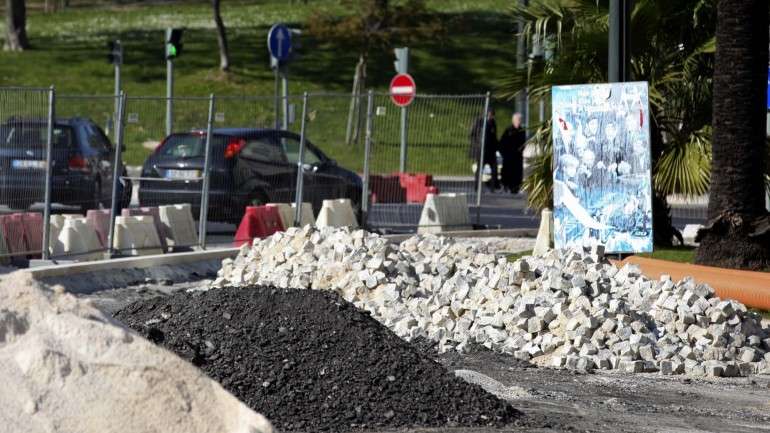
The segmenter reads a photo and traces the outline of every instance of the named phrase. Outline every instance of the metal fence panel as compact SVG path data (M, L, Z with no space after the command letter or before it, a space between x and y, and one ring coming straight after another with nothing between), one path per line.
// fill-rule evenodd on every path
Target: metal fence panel
M407 173L420 173L430 175L439 193L464 193L471 208L477 203L477 185L475 181L475 171L479 165L479 153L472 148L470 136L474 123L484 114L485 95L417 95L407 111L405 166ZM373 201L367 222L369 226L385 230L400 231L413 231L417 228L424 201L424 194L405 198L396 179L402 165L401 132L402 127L401 110L392 103L388 94L375 94L374 99L374 113L372 131L372 149L369 178L370 189L373 193Z
M53 166L63 157L72 139L71 131L64 125L51 123L53 89L0 88L0 215L0 228L3 236L0 245L0 261L5 262L11 257L22 258L39 256L42 251L46 188L46 183L51 181ZM54 172L53 183L60 181L59 172Z

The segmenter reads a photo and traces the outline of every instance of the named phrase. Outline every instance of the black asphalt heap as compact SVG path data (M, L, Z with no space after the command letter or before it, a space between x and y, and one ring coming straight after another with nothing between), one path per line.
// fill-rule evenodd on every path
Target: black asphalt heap
M500 426L515 424L521 414L507 403L482 390L455 377L438 363L425 356L368 315L333 293L310 290L279 289L268 287L254 287L249 289L233 288L218 289L192 294L185 293L133 303L117 313L116 317L153 341L171 350L196 365L253 409L265 415L282 431L335 431L416 426Z

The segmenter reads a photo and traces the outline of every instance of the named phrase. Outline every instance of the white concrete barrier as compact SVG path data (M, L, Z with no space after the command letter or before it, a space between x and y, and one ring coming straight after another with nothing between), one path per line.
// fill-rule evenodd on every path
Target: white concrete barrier
M541 255L545 253L553 247L554 230L553 213L550 209L543 209L541 212L541 218L540 225L536 240L535 246L533 250L533 255Z
M176 247L190 247L198 245L198 235L195 221L193 217L190 204L177 204L175 205L159 206L160 232L163 234L166 245L171 248Z
M89 226L91 226L96 232L102 246L107 247L108 243L110 220L110 210L106 209L99 209L97 210L88 210L86 216L86 220Z
M81 261L100 260L104 258L103 247L98 237L96 230L88 224L86 218L82 217L71 217L60 215L56 215L51 221L51 241L49 242L52 257L57 258L70 258L74 260Z
M165 251L167 251L166 239L168 235L164 226L162 225L160 217L159 207L139 207L135 208L124 208L121 213L121 216L125 217L132 216L147 216L152 218L160 242L161 248Z
M320 228L323 227L343 227L358 228L358 223L352 207L350 199L337 199L333 200L323 200L322 207L316 220L316 226Z
M268 206L273 206L278 208L279 213L284 229L294 226L296 203L287 204L289 203L269 203ZM301 207L300 226L313 225L315 224L315 217L313 213L312 206L310 202L304 202Z
M163 250L152 216L131 216L125 217L121 216L116 218L113 247L123 255L130 255L134 256L138 255L161 254Z
M427 194L419 222L418 233L424 234L431 233L439 233L447 231L472 230L466 194L446 193L448 194Z

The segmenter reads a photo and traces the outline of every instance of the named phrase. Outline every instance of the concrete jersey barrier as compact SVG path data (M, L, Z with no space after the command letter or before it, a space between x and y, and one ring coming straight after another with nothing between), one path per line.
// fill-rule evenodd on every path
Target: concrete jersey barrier
M151 216L123 216L116 217L113 247L122 254L127 255L135 255L162 254L163 250L157 231L154 220Z
M176 205L159 206L159 214L161 231L165 235L163 240L169 248L190 247L198 245L198 235L190 204L176 204Z
M289 204L287 203L269 203L267 206L277 207L284 229L294 226L296 203ZM312 205L308 202L303 202L301 209L300 226L311 225L315 224L315 217L313 214Z
M102 246L95 230L87 222L86 218L82 217L78 218L66 217L62 217L61 225L58 229L56 240L52 243L51 253L53 257L69 256L73 259L80 261L84 261L99 260L103 258ZM52 223L52 227L56 226Z
M332 200L323 200L322 207L316 220L316 226L320 228L323 227L344 227L357 228L359 227L350 199L336 199Z
M468 230L472 229L468 207L467 198L465 194L448 193L446 194L428 194L423 207L418 227L418 233L422 234L435 233L439 233L447 231L455 231Z

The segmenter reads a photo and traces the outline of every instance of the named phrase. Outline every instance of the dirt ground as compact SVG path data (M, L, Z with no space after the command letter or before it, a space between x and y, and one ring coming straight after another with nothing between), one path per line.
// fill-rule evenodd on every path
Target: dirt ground
M633 375L611 372L582 373L546 368L539 368L513 359L509 356L485 352L470 354L450 353L435 357L451 371L461 369L480 372L508 386L521 387L526 396L510 400L513 406L525 413L522 425L499 429L477 428L451 428L380 430L376 433L429 433L445 432L464 433L513 432L658 432L674 433L685 432L770 432L770 376L755 376L747 378L692 378L684 376L663 376L654 373ZM203 286L207 281L175 285L164 282L149 281L141 286L100 292L82 297L91 298L101 308L111 313L132 301L145 297Z

